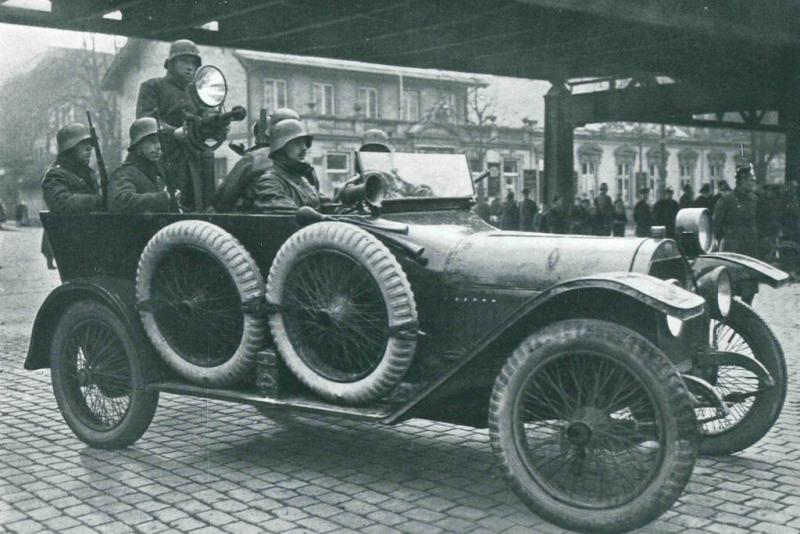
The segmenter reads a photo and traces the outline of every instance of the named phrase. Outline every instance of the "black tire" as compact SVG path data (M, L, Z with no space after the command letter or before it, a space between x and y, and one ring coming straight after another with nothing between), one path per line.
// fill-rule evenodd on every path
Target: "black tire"
M302 229L291 236L279 250L270 270L267 285L267 301L277 306L277 311L270 316L269 323L274 342L286 365L300 381L323 398L342 403L362 403L385 396L401 381L410 365L416 349L417 312L413 293L404 272L390 251L376 237L353 225L337 222L321 222Z
M516 494L536 514L562 527L587 532L624 532L647 524L673 505L691 476L696 456L697 427L689 396L679 375L667 357L646 339L619 325L597 320L572 320L555 323L527 337L512 354L496 379L489 410L489 427L493 450L504 474Z
M215 387L229 386L239 381L251 370L256 352L263 347L265 332L265 321L259 313L245 311L245 303L261 304L265 290L263 279L256 263L240 242L222 228L204 221L187 220L173 223L160 230L148 243L139 260L136 279L136 292L142 323L149 339L166 363L182 376L195 383Z
M105 449L124 448L138 440L148 428L156 411L159 396L157 391L146 390L147 355L139 352L126 326L108 307L93 301L81 301L69 306L63 313L54 333L50 350L51 375L54 394L59 408L67 424L81 441L93 447Z
M758 442L772 427L781 412L785 399L787 387L787 370L784 354L779 342L767 324L750 306L737 299L733 303L729 316L723 321L711 320L709 345L719 350L737 353L756 359L769 371L775 382L775 386L767 389L754 396L730 397L739 394L757 391L759 386L756 374L737 366L722 366L716 367L700 375L709 377L709 381L728 405L732 415L723 419L714 418L713 409L700 409L697 414L702 435L700 450L701 454L718 455L729 454L740 451Z

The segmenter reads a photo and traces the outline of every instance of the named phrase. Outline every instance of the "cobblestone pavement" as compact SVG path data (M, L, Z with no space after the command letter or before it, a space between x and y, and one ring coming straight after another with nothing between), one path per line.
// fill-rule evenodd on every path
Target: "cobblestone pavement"
M563 532L528 512L498 476L491 454L487 432L418 420L388 428L354 422L297 420L279 425L258 415L249 407L164 394L152 426L138 444L121 452L88 449L72 435L57 411L47 371L25 372L22 367L34 314L49 290L59 284L56 272L48 272L38 250L40 232L32 228L0 232L0 517L0 530L14 532L326 532ZM757 445L735 456L699 460L688 488L675 507L641 532L767 532L772 534L800 532L800 424L798 363L800 285L763 291L756 304L776 330L789 357L790 389L783 415L770 434Z

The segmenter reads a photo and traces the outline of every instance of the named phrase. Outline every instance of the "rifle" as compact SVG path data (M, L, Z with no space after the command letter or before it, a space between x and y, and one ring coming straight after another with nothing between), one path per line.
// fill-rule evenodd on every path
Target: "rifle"
M108 212L108 183L109 181L107 172L102 155L97 134L93 124L91 112L87 110L87 117L91 139L94 146L100 179L100 184L101 188L103 209Z

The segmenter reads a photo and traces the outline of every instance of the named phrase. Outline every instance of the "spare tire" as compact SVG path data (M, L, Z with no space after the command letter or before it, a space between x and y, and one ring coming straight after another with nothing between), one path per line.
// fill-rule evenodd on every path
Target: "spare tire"
M416 349L417 335L417 312L413 293L406 276L396 259L383 243L363 229L342 222L321 222L302 229L291 236L278 251L270 270L267 285L267 300L272 312L268 321L274 342L287 366L302 383L325 399L354 404L377 399L389 393L402 379L410 365Z
M222 228L204 221L188 220L173 223L160 230L148 243L139 260L136 278L136 293L142 322L149 339L168 365L186 379L207 386L228 386L242 379L251 368L254 356L264 343L265 323L259 311L264 297L264 282L256 263L239 241Z

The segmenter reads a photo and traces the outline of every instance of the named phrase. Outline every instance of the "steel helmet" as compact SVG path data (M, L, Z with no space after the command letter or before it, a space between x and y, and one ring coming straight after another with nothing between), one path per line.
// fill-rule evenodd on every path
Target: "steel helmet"
M193 41L186 39L182 39L172 42L169 49L168 57L165 61L164 66L167 67L168 62L177 57L183 55L193 56L197 61L198 66L202 64L202 61L198 47Z
M135 120L131 125L129 130L130 136L130 143L128 147L129 151L138 143L148 136L153 135L158 133L158 124L155 118L149 117L143 117Z
M269 154L271 155L281 149L292 140L303 137L307 147L311 146L313 140L313 136L307 133L301 122L296 119L285 119L271 126L269 133L271 142Z
M270 125L275 125L284 120L289 119L294 119L299 121L300 117L298 113L294 110L287 107L277 109L270 114L269 119Z
M361 144L359 151L374 152L391 152L392 150L388 135L382 129L369 129L362 135Z
M87 127L81 123L71 123L59 129L56 136L57 144L57 152L60 154L74 147L82 141L91 139L90 133Z

